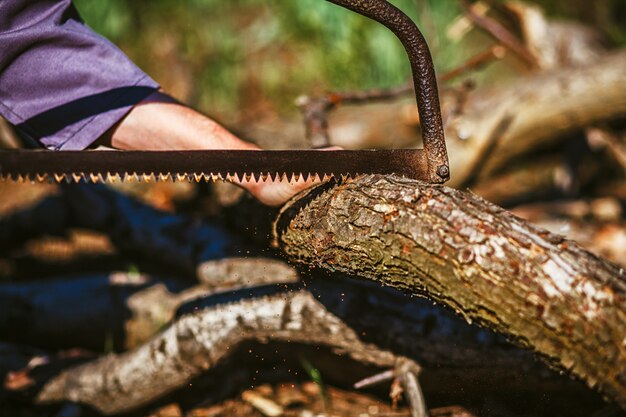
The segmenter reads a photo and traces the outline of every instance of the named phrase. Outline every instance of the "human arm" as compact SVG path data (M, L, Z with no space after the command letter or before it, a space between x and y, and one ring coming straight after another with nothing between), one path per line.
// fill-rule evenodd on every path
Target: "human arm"
M52 150L80 150L92 146L97 139L119 149L257 149L259 148L238 138L211 119L179 103L157 90L160 86L127 58L123 52L84 24L70 0L13 0L0 3L0 113L23 133ZM312 184L300 183L239 183L265 204L279 205L300 190Z
M97 143L125 150L165 150L184 149L189 150L212 149L222 149L261 150L258 146L237 137L215 121L196 111L178 102L162 92L156 91L138 104L118 123L111 128ZM238 184L264 204L274 206L282 204L298 192L316 183L300 179L299 181L263 182L239 182Z

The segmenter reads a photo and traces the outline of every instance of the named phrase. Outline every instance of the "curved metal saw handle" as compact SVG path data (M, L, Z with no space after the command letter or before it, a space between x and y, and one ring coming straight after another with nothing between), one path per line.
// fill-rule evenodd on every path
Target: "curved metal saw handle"
M407 53L411 65L418 110L422 132L424 147L428 162L428 175L431 182L440 183L448 180L450 174L439 101L436 77L432 59L428 46L422 34L413 21L405 14L386 0L326 0L379 22L391 30L401 41Z

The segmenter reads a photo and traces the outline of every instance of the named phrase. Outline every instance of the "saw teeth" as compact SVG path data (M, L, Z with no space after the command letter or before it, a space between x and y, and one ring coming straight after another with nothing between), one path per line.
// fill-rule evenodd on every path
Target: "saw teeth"
M211 182L224 181L242 183L261 183L285 181L291 183L300 182L327 181L336 175L327 173L321 174L306 172L291 173L283 172L242 173L232 172L225 174L208 172L194 173L189 174L183 173L172 174L168 173L141 173L131 172L122 174L109 172L105 174L101 173L44 173L28 174L0 173L0 180L7 181L42 183L114 183L125 182L132 183L175 182ZM344 181L352 177L349 173L336 176Z
M244 173L239 176L236 176L236 178L239 178L242 183L258 183L261 177L261 175L255 175L255 173Z
M129 173L125 174L124 179L125 183L126 182L136 183L139 182L139 177L136 173L132 172L134 173Z
M106 177L107 182L115 183L123 181L119 174L115 173L109 173L111 172L107 173L107 179Z

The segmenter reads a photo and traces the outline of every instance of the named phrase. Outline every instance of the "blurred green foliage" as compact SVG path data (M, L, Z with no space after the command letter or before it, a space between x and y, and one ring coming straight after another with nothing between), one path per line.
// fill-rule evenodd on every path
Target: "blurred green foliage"
M401 45L387 29L367 19L322 0L74 0L87 24L120 46L138 64L178 98L207 112L231 120L246 113L270 109L277 112L293 111L293 99L300 94L325 90L358 89L399 85L410 77L410 69ZM460 13L457 0L391 0L394 4L416 20L428 40L439 70L453 68L478 50L464 42L461 46L447 39L445 33L450 24ZM560 4L584 0L542 0L552 12L568 13ZM624 0L597 0L603 3Z
M300 94L323 89L357 89L398 85L406 81L411 73L401 44L386 28L358 15L321 0L150 0L109 0L105 2L96 0L75 0L76 5L87 24L117 44L147 72L182 99L210 113L238 112L263 99L280 112L291 109L294 98ZM439 67L450 67L464 58L455 47L442 40L447 24L459 14L456 0L395 0L395 4L418 21L428 38Z

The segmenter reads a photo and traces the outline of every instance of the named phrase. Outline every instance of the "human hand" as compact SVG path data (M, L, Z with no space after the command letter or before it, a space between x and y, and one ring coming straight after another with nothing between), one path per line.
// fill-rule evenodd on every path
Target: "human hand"
M307 181L302 177L297 180L292 180L284 179L281 181L271 181L271 180L255 182L251 181L239 181L235 183L248 191L254 197L264 204L270 206L279 206L283 204L300 192L311 187L323 183L320 178L312 178ZM334 146L325 148L319 150L326 151L342 150L341 147Z
M133 108L125 118L102 137L97 144L110 146L120 149L166 150L179 149L239 149L263 151L257 146L238 138L216 122L188 107L180 103L158 90ZM301 178L297 181L249 181L232 181L245 189L253 196L266 205L279 206L301 191L322 182L319 178L306 181ZM329 147L321 150L339 150L339 147Z

